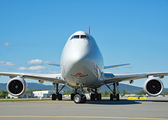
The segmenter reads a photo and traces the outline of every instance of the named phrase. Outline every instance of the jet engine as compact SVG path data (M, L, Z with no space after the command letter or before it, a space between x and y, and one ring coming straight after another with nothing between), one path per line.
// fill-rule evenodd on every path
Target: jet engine
M6 87L9 94L16 97L23 95L26 91L26 83L24 79L20 77L15 77L11 79L8 83Z
M146 93L151 96L155 96L153 97L160 95L162 93L164 86L163 88L163 84L162 81L158 78L152 76L148 78L145 82L143 88Z

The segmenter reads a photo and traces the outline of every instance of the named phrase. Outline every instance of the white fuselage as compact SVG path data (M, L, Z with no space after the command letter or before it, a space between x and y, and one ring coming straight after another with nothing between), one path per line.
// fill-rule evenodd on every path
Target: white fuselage
M62 53L61 58L60 65L61 63L61 70L62 76L68 85L69 86L74 88L78 88L79 85L83 85L81 86L89 88L99 87L100 85L103 81L103 71L104 67L102 54L101 53L93 37L90 35L82 31L78 31L76 32L70 36L64 48Z

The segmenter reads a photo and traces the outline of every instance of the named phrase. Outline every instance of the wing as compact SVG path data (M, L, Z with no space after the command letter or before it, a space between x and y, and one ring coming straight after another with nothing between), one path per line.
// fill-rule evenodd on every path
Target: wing
M104 66L104 69L112 68L117 67L123 66L130 65L128 62L127 64L123 64L115 65L108 66Z
M48 64L50 65L60 67L60 64Z
M59 83L65 84L65 82L62 77L61 74L32 74L20 73L16 73L4 72L0 72L0 75L5 76L9 76L11 78L18 77L16 76L21 76L22 78L26 78L30 79L39 80L46 81L50 82Z
M139 79L146 78L149 76L151 76L163 78L163 77L168 75L168 72L152 72L154 73L150 72L152 73L141 73L127 74L116 74L108 73L104 73L105 79L104 84L107 84L117 82L126 81L135 80Z

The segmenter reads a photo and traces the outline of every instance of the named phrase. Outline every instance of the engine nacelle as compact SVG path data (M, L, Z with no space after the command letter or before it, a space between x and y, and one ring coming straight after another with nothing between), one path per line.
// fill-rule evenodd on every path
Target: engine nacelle
M146 93L151 96L155 96L153 97L160 95L162 93L164 86L163 88L163 84L162 81L158 78L152 76L148 78L145 82L143 88Z
M9 94L16 97L23 95L26 91L26 84L25 80L20 77L15 77L11 79L8 83L6 87Z

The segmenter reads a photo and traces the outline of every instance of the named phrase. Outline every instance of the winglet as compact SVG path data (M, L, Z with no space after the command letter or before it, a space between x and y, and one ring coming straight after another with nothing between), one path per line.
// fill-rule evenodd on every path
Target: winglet
M112 68L117 67L129 65L131 64L129 63L125 64L116 65L108 66L104 66L104 69Z
M48 65L56 66L60 67L60 64L50 64Z

